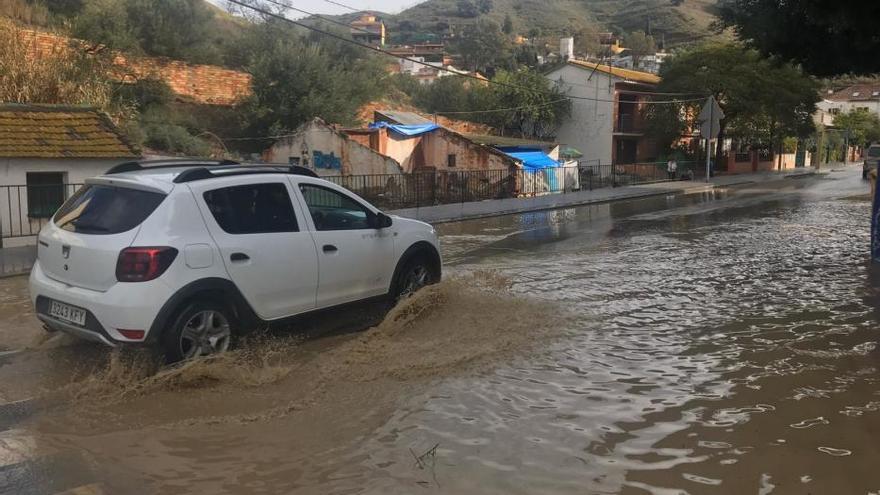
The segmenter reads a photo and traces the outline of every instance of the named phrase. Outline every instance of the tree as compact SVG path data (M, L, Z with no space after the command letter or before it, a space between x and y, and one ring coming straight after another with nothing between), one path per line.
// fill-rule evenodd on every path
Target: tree
M512 19L509 14L506 14L502 25L502 33L509 35L513 32L513 23Z
M648 35L642 31L635 31L624 36L624 41L631 54L633 60L633 64L636 65L643 56L655 54L656 50L656 46L653 36Z
M571 102L560 89L553 85L539 72L527 69L513 71L499 71L493 79L496 84L490 85L492 109L508 109L504 111L487 112L487 123L499 129L502 133L512 132L523 136L546 137L553 135L563 120L570 114Z
M492 9L494 7L493 0L476 0L476 6L480 14L484 14L489 13Z
M252 75L252 97L242 105L244 133L253 136L265 136L285 133L294 130L301 124L317 116L332 123L354 124L356 115L362 105L380 96L385 85L384 61L368 56L354 46L322 40L316 41L302 38L284 24L268 21L256 27L244 44L261 48L250 52L250 58L245 61L247 71ZM267 143L249 142L258 150Z
M833 121L833 125L845 131L849 137L850 143L861 146L867 146L874 142L880 141L880 118L877 114L863 110L858 109L854 109L846 113L842 113L835 116Z
M478 8L472 0L458 0L456 4L457 13L458 17L469 18L477 17L480 13Z
M661 70L662 80L658 87L657 92L686 93L703 97L714 96L726 115L721 124L721 135L736 138L756 146L780 146L783 139L790 136L804 136L812 132L812 117L818 97L818 84L793 65L763 58L757 52L735 44L708 44L681 53L665 62ZM693 125L693 118L698 114L701 101L687 103L651 105L647 112L648 126L664 147L669 145L682 134L677 131ZM664 132L663 129L675 129L675 132Z
M766 56L775 56L801 64L807 72L816 75L831 75L849 73L867 74L880 72L880 38L877 34L877 21L880 17L880 2L871 1L803 0L726 0L721 4L719 28L732 27L740 38Z
M479 18L475 23L467 27L452 47L460 54L466 66L473 71L483 71L494 66L497 60L508 58L508 43L497 24L489 20Z
M75 37L104 45L111 49L125 51L140 51L140 46L134 30L130 25L125 3L120 0L89 0L83 7L81 13L73 19L73 26L72 33Z
M600 33L596 26L591 25L589 26L583 27L573 34L576 54L593 55L598 55L601 50L601 45L599 39Z

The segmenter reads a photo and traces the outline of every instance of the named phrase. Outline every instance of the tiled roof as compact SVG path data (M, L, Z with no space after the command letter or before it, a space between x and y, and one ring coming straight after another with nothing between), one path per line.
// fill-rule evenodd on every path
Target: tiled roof
M127 142L106 115L94 108L52 105L8 104L0 104L0 157L65 158L125 158L136 157L140 155L137 149Z
M601 64L579 60L569 60L568 63L589 70L594 70L615 76L626 80L651 84L657 84L662 80L659 76L649 73L635 70L627 69Z
M826 99L833 101L863 101L880 100L880 84L876 83L866 83L864 84L857 84L835 91L831 95L827 95Z

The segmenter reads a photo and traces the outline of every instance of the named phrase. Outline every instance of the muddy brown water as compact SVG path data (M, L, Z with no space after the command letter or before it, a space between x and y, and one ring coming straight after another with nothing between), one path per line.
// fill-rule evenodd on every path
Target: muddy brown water
M46 337L32 318L23 278L0 280L0 347L21 352L0 356L0 396L5 402L34 397L31 414L0 414L0 493L56 493L79 486L114 494L193 493L726 493L875 493L880 491L880 399L878 335L880 272L867 262L869 204L855 168L817 178L795 179L693 195L663 197L441 225L449 281L417 295L384 317L380 307L319 321L307 333L276 331L257 338L229 357L157 371L147 355L111 352L60 336Z

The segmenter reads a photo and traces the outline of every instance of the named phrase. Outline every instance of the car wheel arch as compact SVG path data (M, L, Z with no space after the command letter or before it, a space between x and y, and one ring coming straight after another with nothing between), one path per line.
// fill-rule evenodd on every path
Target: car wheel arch
M442 263L440 255L435 246L426 241L418 241L405 250L398 260L390 282L388 293L393 294L402 270L411 260L418 256L426 256L435 281L440 281L442 273Z
M152 341L157 341L173 321L176 315L189 304L199 300L209 300L231 305L240 328L245 328L261 321L234 283L229 280L217 277L196 280L189 283L179 289L163 304L150 328L148 339Z

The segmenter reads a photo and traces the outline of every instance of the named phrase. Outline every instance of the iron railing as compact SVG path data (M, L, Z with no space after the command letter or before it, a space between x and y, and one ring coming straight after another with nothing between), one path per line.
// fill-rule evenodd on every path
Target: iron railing
M595 160L585 160L569 167L534 169L438 171L426 171L407 174L388 174L333 176L324 178L350 190L381 209L389 210L498 199L528 197L572 192L692 177L695 162L679 162L675 178L668 175L666 162L641 163L620 165L602 164ZM51 184L47 185L12 185L0 186L0 248L4 239L34 237L62 203L79 188L82 184Z

